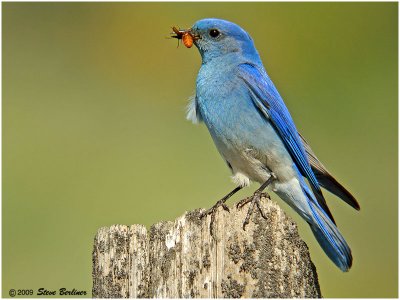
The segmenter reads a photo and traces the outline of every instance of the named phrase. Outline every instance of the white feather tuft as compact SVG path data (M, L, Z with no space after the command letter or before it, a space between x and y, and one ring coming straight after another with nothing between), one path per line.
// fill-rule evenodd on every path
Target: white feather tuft
M196 99L196 95L191 95L193 96L189 97L189 103L187 107L187 110L186 119L190 121L195 124L197 124L202 120L199 117L197 110Z
M237 172L233 177L232 175L232 179L235 184L242 187L246 187L250 185L250 178L245 175L239 172Z

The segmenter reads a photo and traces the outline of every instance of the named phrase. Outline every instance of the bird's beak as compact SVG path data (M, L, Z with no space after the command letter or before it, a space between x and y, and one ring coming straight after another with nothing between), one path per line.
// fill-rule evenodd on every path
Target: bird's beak
M180 40L182 40L183 44L188 48L191 48L196 40L200 38L199 36L194 34L191 28L184 30L179 29L174 26L173 28L172 26L173 33L171 33L171 37Z

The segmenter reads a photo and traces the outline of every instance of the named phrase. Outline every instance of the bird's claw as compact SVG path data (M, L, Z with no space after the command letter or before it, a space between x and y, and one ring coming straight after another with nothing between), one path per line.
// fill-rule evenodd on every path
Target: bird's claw
M211 215L210 226L210 234L213 238L214 236L214 232L213 227L215 220L215 216L219 207L221 206L225 211L230 212L229 208L228 207L223 200L220 200L213 206L209 209L205 211L204 211L199 215L199 219L201 219L208 215Z
M200 220L201 219L207 215L214 214L215 214L217 210L220 206L226 211L230 212L230 211L226 204L221 200L219 200L216 204L209 209L207 210L202 212L199 216Z
M241 200L236 204L236 208L239 209L240 209L244 206L251 201L252 201L252 197L247 197Z
M264 219L268 219L262 208L261 203L261 198L265 197L270 199L270 197L268 193L264 193L256 192L251 196L244 199L243 199L236 204L237 209L241 209L244 206L250 202L251 202L245 219L243 223L243 229L244 231L249 222L252 214L253 213L254 205L256 205L261 215Z

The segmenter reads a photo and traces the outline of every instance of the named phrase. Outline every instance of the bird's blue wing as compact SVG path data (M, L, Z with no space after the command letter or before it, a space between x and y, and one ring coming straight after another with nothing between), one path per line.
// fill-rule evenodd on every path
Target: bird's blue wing
M321 192L320 186L316 177L312 170L303 145L291 116L277 90L265 71L261 71L254 65L246 63L238 66L239 76L243 79L251 93L252 99L257 107L261 110L264 116L269 119L279 134L292 158L303 176L307 178L316 197L318 203L334 222L332 215Z

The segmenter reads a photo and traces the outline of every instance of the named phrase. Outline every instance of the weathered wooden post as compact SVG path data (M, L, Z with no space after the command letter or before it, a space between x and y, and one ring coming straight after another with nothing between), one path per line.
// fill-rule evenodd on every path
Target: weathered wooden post
M264 220L258 211L253 212L252 220L243 231L242 224L247 212L247 206L239 211L236 207L231 208L229 213L220 208L216 216L214 227L214 239L209 232L210 216L199 219L200 210L189 212L172 222L161 222L151 226L149 233L143 225L133 225L129 226L119 225L99 229L95 238L93 254L93 297L100 298L199 298L241 298L283 298L304 297L317 298L321 296L316 270L310 258L307 245L299 238L296 224L271 200L263 198L264 210L268 218Z

